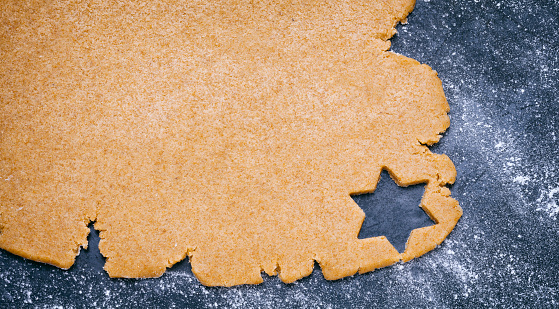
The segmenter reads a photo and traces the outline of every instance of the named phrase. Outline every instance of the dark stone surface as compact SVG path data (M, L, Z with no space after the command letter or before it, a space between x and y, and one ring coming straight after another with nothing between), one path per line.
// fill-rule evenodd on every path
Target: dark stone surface
M83 251L72 268L67 271L22 259L0 250L0 307L113 307L264 308L289 307L312 308L365 308L378 307L409 308L473 308L494 307L517 308L557 308L559 304L559 134L559 0L514 0L504 1L482 0L418 0L415 11L409 16L409 24L398 27L399 33L393 40L393 50L427 64L439 72L451 109L451 127L432 151L447 154L457 166L458 178L451 191L464 210L464 215L455 229L441 247L413 261L332 282L324 280L317 265L312 275L293 284L285 285L276 277L267 277L262 285L227 288L208 288L201 286L193 276L187 261L179 262L161 278L145 280L110 279L102 270L103 259L96 250L97 234L92 233L90 251Z

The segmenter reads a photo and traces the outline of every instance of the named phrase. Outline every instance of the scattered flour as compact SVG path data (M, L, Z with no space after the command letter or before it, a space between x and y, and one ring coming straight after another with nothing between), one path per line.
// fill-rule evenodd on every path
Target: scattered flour
M516 176L513 180L513 182L518 183L524 185L526 185L530 180L530 178L529 177L520 175L521 176Z
M559 213L559 206L557 201L559 200L559 186L546 192L542 192L540 196L536 201L538 204L538 208L535 209L538 211L543 211L547 213L553 220L556 220Z

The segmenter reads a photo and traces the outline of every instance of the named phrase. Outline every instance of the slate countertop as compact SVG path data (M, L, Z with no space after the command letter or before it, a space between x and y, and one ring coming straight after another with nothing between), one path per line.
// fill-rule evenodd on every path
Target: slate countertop
M178 263L161 278L145 280L110 279L102 269L103 258L95 248L99 238L94 232L90 237L90 250L82 252L73 267L68 271L29 261L0 250L0 307L112 307L265 308L289 307L312 308L363 308L378 307L437 308L457 307L558 308L559 302L559 137L559 0L512 0L504 1L482 0L418 0L414 11L408 18L409 23L398 27L399 34L392 40L392 50L429 65L439 73L451 108L451 127L432 151L447 154L457 166L458 178L452 189L452 196L459 201L465 213L456 228L440 247L416 260L332 282L324 280L318 266L312 275L293 284L285 285L276 277L266 277L262 285L227 288L205 288L192 275L188 262ZM377 194L393 195L395 188L390 186L388 177L383 177L383 191ZM405 237L394 235L394 241L405 242ZM365 225L372 229L376 224L366 219ZM416 221L425 224L419 213Z

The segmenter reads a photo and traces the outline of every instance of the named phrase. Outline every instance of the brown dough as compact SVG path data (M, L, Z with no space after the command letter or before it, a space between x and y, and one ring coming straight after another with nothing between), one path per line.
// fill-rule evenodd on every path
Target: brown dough
M2 0L0 10L0 247L23 257L69 269L81 247L87 247L88 223L94 220L101 237L100 251L106 258L105 268L111 277L157 277L167 268L189 255L194 273L204 285L256 284L262 282L261 272L279 275L284 282L292 282L310 274L315 260L320 264L326 279L336 279L415 258L434 248L451 232L462 212L445 185L455 181L456 171L448 156L431 153L426 146L437 142L449 124L448 107L437 72L411 59L387 51L394 28L413 8L414 0L264 1L99 1L38 1ZM357 239L364 213L352 200L349 194L374 191L382 169L387 169L400 186L427 183L421 206L437 224L412 231L405 253L399 254L385 237Z

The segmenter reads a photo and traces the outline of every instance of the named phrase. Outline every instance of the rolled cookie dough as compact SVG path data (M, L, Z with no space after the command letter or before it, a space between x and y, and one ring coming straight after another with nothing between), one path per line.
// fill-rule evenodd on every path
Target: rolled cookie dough
M456 171L448 156L431 153L426 146L436 143L449 125L448 107L438 75L427 66L388 51L394 28L413 8L414 0L258 1L247 0L193 1L158 0L154 1L38 1L2 0L0 10L0 247L23 257L69 269L81 247L87 247L88 224L93 221L101 236L100 251L106 258L105 268L111 277L157 277L168 267L188 256L195 276L206 286L262 283L261 271L290 283L310 274L317 260L326 279L336 279L415 258L434 248L451 232L462 212L445 185L454 182ZM388 170L400 186L426 182L421 206L437 224L412 231L404 254L398 253L385 237L357 238L365 213L350 199L350 194L374 191L382 169Z

